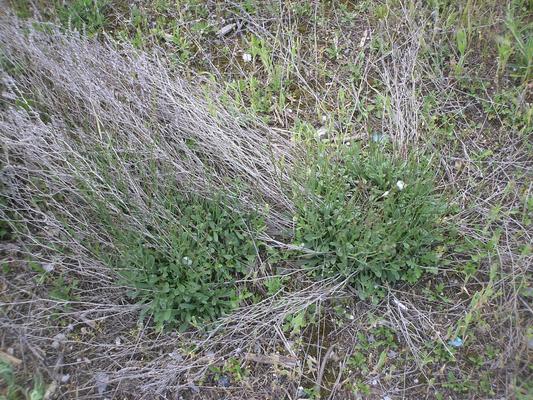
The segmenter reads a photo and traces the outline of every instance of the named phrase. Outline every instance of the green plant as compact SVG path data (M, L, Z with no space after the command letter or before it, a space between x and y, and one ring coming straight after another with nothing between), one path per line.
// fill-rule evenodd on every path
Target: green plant
M86 31L88 35L93 35L105 29L105 28L108 23L106 16L106 11L108 7L108 0L74 0L63 6L58 6L58 16L61 23L71 29L82 31Z
M2 218L0 220L0 240L7 240L11 238L12 232L11 228L8 223L7 220L8 205L6 200L4 197L0 197L0 209ZM0 191L4 189L4 185L0 184Z
M78 280L74 279L68 281L61 275L52 281L52 288L50 292L50 298L60 301L64 301L66 302L79 300L79 297L75 295L75 291L77 290Z
M176 46L176 50L182 63L186 63L192 55L191 49L191 45L181 30L177 25L174 29L172 36L172 43Z
M498 63L497 76L501 76L504 72L510 57L513 52L513 47L510 38L506 36L502 36L504 37L499 37L497 42L498 48Z
M430 168L423 162L397 160L380 146L372 146L363 151L357 146L329 146L316 143L307 150L309 157L300 177L302 189L294 190L296 212L295 244L301 246L300 261L310 273L318 279L332 277L345 280L355 288L362 299L385 293L382 286L399 281L416 282L426 268L434 271L439 255L435 248L442 240L443 227L440 218L444 210L442 203L434 193Z
M0 376L2 384L4 388L0 396L0 400L8 400L20 398L22 390L16 383L13 371L11 364L8 363L0 359Z
M0 400L21 400L25 399L30 400L40 400L44 399L45 393L45 385L41 375L37 373L33 376L31 389L28 389L21 385L19 380L16 375L11 364L0 359Z
M463 28L456 30L455 36L457 48L459 52L460 57L455 69L456 74L460 74L462 72L466 55L466 51L468 46L468 40L467 31Z
M9 2L11 6L14 10L16 14L19 18L28 18L31 16L30 1L28 0L10 0Z
M268 295L276 295L283 287L284 281L281 277L277 276L275 276L267 279L264 283L267 290Z
M240 359L233 357L231 357L226 360L224 364L223 371L224 372L232 376L234 381L239 382L243 381L248 374L248 372Z
M506 128L512 128L518 131L528 134L533 120L533 107L523 101L523 93L526 93L527 89L526 85L519 86L498 92L493 96L492 101L483 103L484 110L489 120L493 120Z
M521 18L520 12L522 8L527 10L530 6L524 4L520 8L520 1L516 1L509 5L505 24L513 39L515 59L513 66L515 70L510 76L518 78L525 82L531 79L533 71L533 36L531 33L533 29L533 23L527 21L527 17Z
M188 198L176 196L173 201L180 218L180 226L168 227L171 231L167 233L171 240L163 247L133 233L122 235L122 257L119 264L121 273L125 280L135 288L130 295L138 301L150 304L145 312L152 312L156 325L160 328L179 324L181 329L185 329L189 326L213 320L236 307L242 298L247 296L245 292L239 292L236 282L237 278L245 276L262 246L254 239L264 226L263 220L257 214L241 213L228 209L221 197L217 200L205 200L193 196Z

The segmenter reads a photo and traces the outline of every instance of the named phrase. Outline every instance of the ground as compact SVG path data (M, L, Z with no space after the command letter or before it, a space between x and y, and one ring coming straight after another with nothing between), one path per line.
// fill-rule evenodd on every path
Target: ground
M532 186L533 10L531 1L466 0L400 1L169 1L76 0L61 2L11 0L2 15L1 41L3 92L11 91L8 75L28 91L1 98L3 130L3 142L0 236L3 272L0 278L0 395L8 399L81 398L374 399L525 399L533 397L532 258ZM216 138L192 132L185 150L161 149L170 155L195 160L194 167L226 186L227 171L245 181L253 169L262 203L272 205L272 216L256 229L278 239L271 229L284 230L283 209L298 208L298 201L284 198L283 185L263 172L281 165L247 147L242 153L262 162L257 170L251 160L243 171L226 161L237 154L248 133L259 149L269 145L260 132L279 135L279 144L299 148L381 144L407 163L414 157L428 159L439 200L447 206L439 221L442 238L433 250L438 257L438 267L415 281L380 286L381 296L362 299L355 287L298 274L290 260L291 247L272 253L257 245L260 263L233 300L239 307L217 326L161 328L171 317L163 312L138 320L143 304L128 296L128 288L105 267L104 247L120 234L108 227L102 244L88 243L92 228L77 236L77 229L97 214L88 214L70 229L47 236L57 225L46 226L47 234L40 234L46 216L62 223L72 214L54 211L54 204L64 204L67 211L77 208L69 196L58 199L53 188L39 188L39 161L25 163L25 174L9 175L18 158L28 157L17 139L33 118L22 119L23 131L17 131L7 112L13 108L37 110L45 124L68 112L65 124L103 135L128 127L134 132L172 125L172 107L155 99L168 81L168 104L181 93L172 79L175 75L205 94L202 129L212 132L210 98L219 114L230 120L220 135L229 129L237 136L223 136L229 150L215 166L205 162L195 146L205 146L218 161ZM112 43L100 55L120 49L128 60L72 68L76 73L92 66L93 81L119 65L124 73L108 84L124 87L123 97L130 96L131 114L109 116L105 94L95 94L83 109L84 75L65 77L51 67L48 77L33 78L54 62L70 69L67 59L40 60L33 49L24 47L23 33L15 41L8 27L15 18L53 22L66 31L80 31L89 54L91 43ZM134 153L116 146L124 162L116 169L142 182L146 176L134 168L141 163ZM141 51L162 63L136 72L129 69ZM95 181L78 193L97 193L90 199L96 204L107 180ZM231 213L223 216L224 232L242 229ZM159 83L158 93L144 94L135 82ZM65 92L46 93L47 81L64 81ZM30 194L37 187L45 194L26 202L21 186ZM155 237L168 238L147 222L142 229ZM195 101L180 98L180 110L195 110ZM85 146L114 146L100 137L87 142ZM35 62L20 73L12 59ZM86 119L69 118L72 110L89 110ZM298 162L286 150L281 151L289 164ZM237 271L242 261L226 254ZM231 236L242 249L251 242ZM238 201L256 201L239 192ZM71 183L58 174L56 184ZM66 242L66 237L76 237L76 246ZM206 215L222 212L209 207Z

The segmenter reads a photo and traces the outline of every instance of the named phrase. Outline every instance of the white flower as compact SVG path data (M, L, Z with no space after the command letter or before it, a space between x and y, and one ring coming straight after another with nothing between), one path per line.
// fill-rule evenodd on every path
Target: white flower
M182 258L182 261L185 265L190 266L192 265L192 260L188 257L186 256Z
M252 61L252 55L248 53L243 53L242 57L243 61L247 63Z
M396 185L397 187L400 191L404 189L405 185L405 184L402 180L398 180L400 181L397 181Z

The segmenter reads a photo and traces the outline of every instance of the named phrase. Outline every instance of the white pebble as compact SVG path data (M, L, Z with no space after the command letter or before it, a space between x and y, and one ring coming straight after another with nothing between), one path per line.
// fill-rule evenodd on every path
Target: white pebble
M400 181L397 181L396 185L400 191L404 189L405 185L405 184L402 180L398 180Z

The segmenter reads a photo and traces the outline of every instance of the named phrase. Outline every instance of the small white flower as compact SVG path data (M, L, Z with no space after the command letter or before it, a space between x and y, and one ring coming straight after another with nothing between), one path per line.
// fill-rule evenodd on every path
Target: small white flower
M398 180L400 181L397 181L396 185L397 187L400 191L404 189L405 185L405 184L402 180Z
M192 260L188 257L186 256L182 258L182 261L185 265L190 266L192 265Z
M252 61L252 55L248 53L243 53L242 58L244 62L248 63Z

